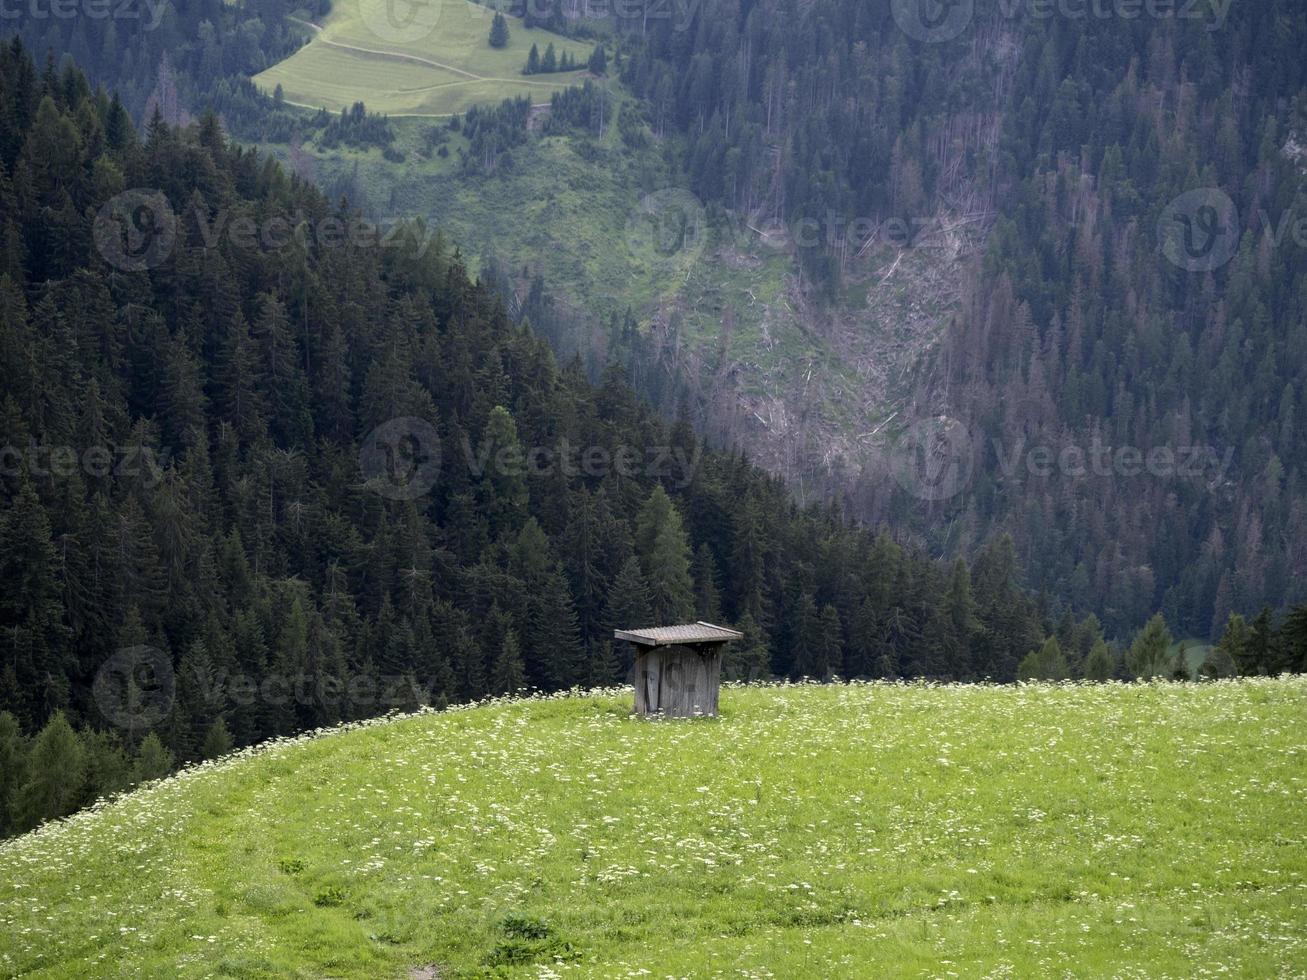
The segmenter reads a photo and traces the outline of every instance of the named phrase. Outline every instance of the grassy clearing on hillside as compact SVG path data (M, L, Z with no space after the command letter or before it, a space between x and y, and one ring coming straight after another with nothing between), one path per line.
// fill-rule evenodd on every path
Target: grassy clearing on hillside
M767 247L736 218L709 230L692 261L663 261L650 250L634 247L628 231L643 195L676 185L658 145L633 151L623 147L614 123L601 140L555 135L513 149L513 169L490 176L457 173L453 160L465 142L454 136L447 159L423 159L416 151L419 130L431 124L417 120L398 120L396 145L409 153L405 163L387 162L378 151L359 152L342 148L317 154L316 176L327 187L340 176L356 174L367 198L358 204L384 216L421 216L443 229L473 263L489 249L515 267L525 264L544 275L551 291L601 320L631 308L643 325L678 317L682 341L701 367L706 392L733 387L776 428L770 435L781 440L802 405L847 443L885 418L884 403L808 318L808 311L790 302L796 278L791 253ZM863 316L866 334L889 334L897 321ZM610 88L617 112L626 111L631 99L614 81ZM285 159L285 147L267 146L268 151ZM727 339L723 325L728 316L735 326ZM772 405L784 400L792 417ZM758 459L772 458L753 445Z
M363 100L370 110L397 115L441 116L461 112L474 104L497 103L505 98L528 95L536 102L548 102L551 93L578 82L580 72L525 76L521 72L533 42L542 53L551 42L560 57L566 49L584 65L593 47L541 29L526 29L520 19L509 17L510 43L500 50L489 47L488 36L492 14L487 8L464 0L446 0L410 7L387 0L335 0L330 14L309 43L290 57L253 78L256 85L270 93L280 84L287 102L337 111Z
M1307 854L1304 843L1307 678L1200 685L957 687L870 685L724 690L721 719L659 724L629 718L630 693L548 698L417 716L318 738L286 742L190 772L0 847L0 972L52 976L404 977L412 968L436 964L444 976L497 975L821 976L951 975L1302 976L1307 958Z

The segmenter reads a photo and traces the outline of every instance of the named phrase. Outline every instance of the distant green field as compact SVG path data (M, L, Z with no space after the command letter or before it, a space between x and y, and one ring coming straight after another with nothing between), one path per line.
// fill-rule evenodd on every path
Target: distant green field
M592 48L541 29L526 29L520 19L509 17L510 41L506 48L494 49L487 44L492 12L467 0L437 0L424 4L409 4L400 0L336 0L326 22L315 30L311 41L289 58L253 78L257 86L271 94L280 83L285 100L293 104L336 111L363 100L369 109L395 115L442 116L462 112L475 103L495 103L505 98L527 95L537 102L547 102L551 93L578 82L581 72L526 76L520 73L533 42L542 54L551 42L560 57L565 50L584 64Z
M0 975L47 977L439 978L504 976L665 977L1301 977L1307 974L1307 678L1213 683L980 687L888 684L724 689L720 719L654 723L630 718L630 691L491 704L288 741L212 763L0 846Z

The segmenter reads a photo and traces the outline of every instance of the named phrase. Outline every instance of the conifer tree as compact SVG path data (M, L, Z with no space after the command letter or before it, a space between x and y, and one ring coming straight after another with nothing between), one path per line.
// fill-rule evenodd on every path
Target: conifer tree
M596 687L608 686L619 681L621 676L621 667L615 651L613 641L600 638L591 641L587 646L587 686Z
M1172 636L1161 614L1155 614L1135 637L1128 654L1128 664L1131 672L1135 677L1144 679L1167 675L1172 661L1169 651L1172 642Z
M138 784L162 778L168 775L172 770L174 757L166 748L155 732L151 731L145 736L138 750L133 770L133 779Z
M1239 674L1246 676L1254 672L1254 665L1249 654L1250 632L1243 616L1233 612L1227 621L1218 645L1220 650L1226 655L1235 666Z
M56 711L41 730L32 744L27 760L25 779L17 794L16 809L19 827L32 827L44 821L67 815L77 807L84 776L84 755L81 742L62 711Z
M1067 679L1069 675L1069 669L1056 636L1049 636L1039 650L1030 652L1019 664L1017 675L1019 680L1034 681L1055 681Z
M1280 630L1280 636L1285 660L1284 669L1298 673L1307 672L1307 604L1300 604L1291 609Z
M825 676L825 666L823 662L824 643L821 634L820 615L811 592L803 591L792 609L789 626L791 634L790 658L792 675L796 677L806 677L819 679Z
M230 752L233 747L233 739L222 716L218 716L206 733L200 749L201 758L208 760L217 758Z
M544 684L555 689L565 688L581 683L585 677L585 654L581 645L574 608L562 567L557 567L541 581L539 594L532 597L530 604L531 613L529 623L530 645Z
M525 672L520 653L516 632L510 629L505 632L493 662L490 678L490 692L499 695L517 693L526 687Z
M79 806L89 805L96 800L129 790L132 785L132 764L117 732L83 729L77 734L83 747L84 767L84 778L78 801Z
M489 35L489 44L492 48L501 49L507 46L509 39L509 31L506 19L498 10L493 17Z
M1200 677L1213 680L1238 677L1238 669L1235 663L1223 646L1219 644L1210 648L1207 657L1199 669Z
M603 620L603 633L611 636L613 630L624 629L638 629L655 625L649 591L638 558L631 556L622 565L609 590ZM630 666L631 657L628 644L622 644L619 652L623 677Z
M694 611L693 585L690 573L689 547L681 516L660 484L655 486L638 515L636 525L636 548L648 584L650 596L650 611L656 622L665 624L682 623L691 619Z
M266 426L263 392L258 387L257 356L246 319L239 311L228 323L219 348L215 369L215 405L225 421L234 428L241 440L248 443L256 441Z
M14 808L19 789L25 781L25 759L26 753L17 718L8 711L0 710L0 837L7 836L13 826Z
M825 678L832 673L840 671L843 660L843 632L838 612L833 605L827 604L822 607L819 619L818 632L818 646L819 652L814 665L814 676Z
M1085 663L1084 676L1086 680L1104 682L1112 679L1115 673L1115 662L1105 641L1100 638L1095 643L1088 656Z
M765 635L747 611L736 624L736 629L744 635L740 641L726 645L723 661L723 672L727 680L751 682L767 680L771 675L770 655Z
M702 543L695 553L693 576L695 591L695 612L699 620L716 623L721 620L720 595L716 563L711 550L707 543Z
M525 474L523 449L518 437L517 427L511 414L503 406L495 406L489 414L478 449L478 465L484 466L478 498L481 508L486 517L493 538L516 530L525 515L529 497Z

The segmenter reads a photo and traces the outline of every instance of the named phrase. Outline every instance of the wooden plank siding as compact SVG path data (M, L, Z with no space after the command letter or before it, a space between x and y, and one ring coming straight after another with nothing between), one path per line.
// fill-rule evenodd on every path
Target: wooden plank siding
M684 718L699 716L716 716L719 704L719 683L722 658L721 643L696 647L666 646L640 650L636 660L635 693L635 712L642 715L660 714L666 717Z

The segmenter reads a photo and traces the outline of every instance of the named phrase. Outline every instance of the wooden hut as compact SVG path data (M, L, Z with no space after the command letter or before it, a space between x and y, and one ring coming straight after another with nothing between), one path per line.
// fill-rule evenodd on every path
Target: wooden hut
M715 716L718 709L722 648L726 643L742 639L743 633L702 621L692 624L614 631L615 639L632 643L636 647L635 670L635 712L640 715L659 714L670 717Z

